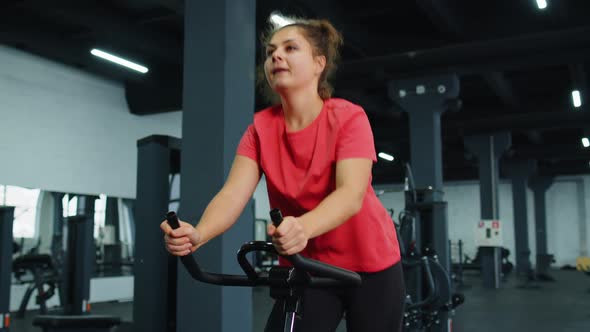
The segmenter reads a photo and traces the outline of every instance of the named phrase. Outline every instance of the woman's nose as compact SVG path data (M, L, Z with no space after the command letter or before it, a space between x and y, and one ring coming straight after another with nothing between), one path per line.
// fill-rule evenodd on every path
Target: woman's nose
M275 62L279 60L282 60L283 58L281 53L279 53L281 52L277 50L273 52L272 57L273 62Z

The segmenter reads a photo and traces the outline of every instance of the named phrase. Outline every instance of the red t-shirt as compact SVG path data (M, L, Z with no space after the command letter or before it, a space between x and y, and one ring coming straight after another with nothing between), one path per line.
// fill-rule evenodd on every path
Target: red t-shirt
M287 132L281 106L270 107L255 114L253 123L248 127L239 144L237 153L255 160L265 175L271 208L279 208L285 216L300 216L316 207L327 196L335 190L336 162L348 158L366 158L376 161L376 156L372 132L367 116L361 107L342 99L330 99L325 101L320 114L308 127L295 132ZM369 181L361 210L340 226L326 233L309 240L307 247L301 253L302 255L357 272L373 272L380 271L400 261L399 247L393 222L377 197Z

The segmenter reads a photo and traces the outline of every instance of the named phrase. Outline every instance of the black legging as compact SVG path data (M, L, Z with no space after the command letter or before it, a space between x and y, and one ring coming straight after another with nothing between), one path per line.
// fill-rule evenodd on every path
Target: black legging
M405 288L401 262L386 269L375 273L360 273L362 281L361 287L349 288L319 289L306 289L303 300L303 318L296 320L295 332L333 332L338 326L345 312L347 332L392 332L401 331L405 296ZM266 325L265 332L282 332L284 328L284 320L283 303L276 301Z

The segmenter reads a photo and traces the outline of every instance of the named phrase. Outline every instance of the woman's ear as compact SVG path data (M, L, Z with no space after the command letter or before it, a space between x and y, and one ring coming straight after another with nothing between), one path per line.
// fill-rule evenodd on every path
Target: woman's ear
M326 64L326 58L324 55L320 55L315 57L316 70L316 74L319 76L324 71Z

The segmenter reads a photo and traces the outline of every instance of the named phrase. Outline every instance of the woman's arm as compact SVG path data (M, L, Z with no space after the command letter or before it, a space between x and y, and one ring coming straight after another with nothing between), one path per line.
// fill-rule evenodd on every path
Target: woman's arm
M336 165L336 189L326 197L322 201L317 207L297 218L293 217L285 217L279 228L269 227L269 232L278 248L279 253L290 255L299 252L305 248L308 240L325 233L339 226L360 211L371 175L372 160L363 158L339 160Z
M221 234L233 225L236 221L253 194L260 179L260 173L258 165L255 161L247 157L237 155L234 161L227 179L223 187L216 195L208 205L203 214L199 222L195 227L201 238L199 246Z
M237 155L233 163L227 179L223 187L214 197L210 202L203 213L198 224L194 227L187 223L181 221L178 229L172 230L166 221L162 222L161 227L165 234L165 240L168 251L179 256L185 255L196 250L205 243L229 229L237 220L247 203L251 198L260 178L260 171L257 163L253 160L245 156Z

